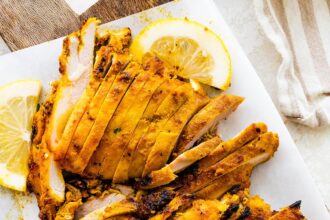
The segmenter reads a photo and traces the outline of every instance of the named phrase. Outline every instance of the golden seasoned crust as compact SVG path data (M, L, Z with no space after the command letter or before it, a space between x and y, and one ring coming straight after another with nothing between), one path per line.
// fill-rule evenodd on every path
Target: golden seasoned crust
M231 153L235 151L251 141L256 138L261 134L267 132L267 126L263 123L253 123L250 125L242 131L237 135L231 139L222 143L213 151L207 156L200 161L199 161L197 165L199 170L207 169L209 167L213 165L227 156Z
M236 110L239 105L243 102L244 98L240 97L241 96L229 95L224 94L216 97L210 100L210 101L207 105L194 115L184 129L176 146L172 155L173 158L177 157L178 155L191 148L195 142L199 139L221 120L228 116L231 113Z
M252 165L253 167L271 158L276 150L279 144L278 136L274 133L269 132L261 135L257 138L244 146L210 167L204 170L197 171L193 176L193 180L184 180L184 185L180 191L187 193L192 193L197 191L210 184L211 182L243 165L248 164Z
M199 93L192 90L188 96L187 102L182 105L179 109L166 123L163 128L161 128L153 146L148 156L142 175L145 176L155 170L162 168L167 162L184 127L193 115L209 102L208 96Z
M284 208L277 212L274 212L272 216L268 219L271 220L284 220L282 219L289 220L306 220L306 219L301 212L300 208L301 202L302 201L297 201L288 207Z

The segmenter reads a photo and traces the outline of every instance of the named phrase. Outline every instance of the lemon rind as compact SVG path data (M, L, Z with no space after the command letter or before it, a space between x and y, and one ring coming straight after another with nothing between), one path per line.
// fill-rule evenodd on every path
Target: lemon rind
M14 173L11 171L10 171L7 169L5 164L0 164L0 185L1 185L7 188L19 191L26 191L26 184L27 174L25 175Z
M132 44L131 43L130 52L136 57L134 58L141 62L144 53L148 50L142 46L139 42L141 41L140 39L152 28L156 25L176 21L183 21L183 20L187 21L191 24L197 25L198 26L202 28L208 28L203 25L195 21L187 19L188 18L181 19L183 18L164 18L166 19L161 19L150 23L150 24L143 28L135 38ZM232 78L232 61L230 55L226 46L224 42L217 33L216 33L210 29L207 29L208 32L215 37L220 43L223 49L228 60L228 72L226 73L227 77L226 78L221 85L213 85L216 87L224 91L228 89L230 87Z
M15 81L2 86L0 86L0 98L1 96L0 102L0 106L6 103L9 99L17 97L23 97L34 96L39 97L41 90L41 81L37 80L18 80L20 81Z

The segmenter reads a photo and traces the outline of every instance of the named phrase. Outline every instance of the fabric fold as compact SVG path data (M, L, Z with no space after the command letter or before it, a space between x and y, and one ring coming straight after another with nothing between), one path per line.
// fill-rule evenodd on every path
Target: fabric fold
M299 123L312 127L318 127L330 124L330 39L330 22L329 3L325 0L254 0L254 4L257 18L265 34L274 45L276 49L282 57L282 62L278 69L277 76L277 93L281 112L289 118ZM324 27L328 27L326 31Z

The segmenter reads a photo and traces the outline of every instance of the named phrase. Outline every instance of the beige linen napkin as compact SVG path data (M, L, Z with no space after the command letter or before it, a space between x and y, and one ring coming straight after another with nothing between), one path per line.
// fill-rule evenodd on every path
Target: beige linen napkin
M284 115L298 122L312 127L316 127L330 124L330 12L330 0L254 0L256 14L260 24L268 38L273 42L277 50L282 57L282 62L279 67L276 79L278 87L278 97L280 105L280 109Z

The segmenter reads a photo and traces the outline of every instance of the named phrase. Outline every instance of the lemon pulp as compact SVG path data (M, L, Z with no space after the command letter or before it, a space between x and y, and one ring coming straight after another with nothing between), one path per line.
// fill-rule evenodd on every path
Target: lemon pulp
M140 61L145 53L151 53L157 56L168 64L174 67L177 71L177 75L189 79L193 79L199 82L224 90L228 89L231 79L232 72L231 61L228 51L221 38L211 30L201 24L187 19L169 18L153 22L147 26L137 35L132 44L130 50L133 55Z
M41 89L41 85L39 81L19 81L0 87L0 98L1 96L0 105L0 184L6 187L21 191L26 191L26 181L29 170L28 168L29 150L31 143L32 122L34 113L35 113Z

